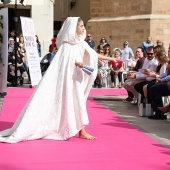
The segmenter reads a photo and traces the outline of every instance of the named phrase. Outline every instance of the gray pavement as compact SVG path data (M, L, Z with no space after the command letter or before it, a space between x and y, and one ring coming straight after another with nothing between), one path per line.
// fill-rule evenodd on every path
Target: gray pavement
M124 103L121 101L127 97L128 96L89 96L93 98L94 98L95 101L103 105L115 113L124 120L128 122L141 131L145 133L156 140L157 141L167 147L170 148L170 118L169 118L166 120L153 120L149 119L146 117L140 117L138 113L138 107L137 105L133 105L130 103Z

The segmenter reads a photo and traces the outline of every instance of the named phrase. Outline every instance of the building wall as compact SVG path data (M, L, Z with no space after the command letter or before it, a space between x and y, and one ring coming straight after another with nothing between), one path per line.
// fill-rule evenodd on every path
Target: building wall
M77 0L75 5L71 10L71 8L70 4L71 0L55 0L54 13L54 21L63 21L69 16L76 17L78 16L82 18L83 19L85 23L90 19L90 4L89 0L85 0L79 1Z
M163 41L166 49L168 48L170 40L170 30L169 32L170 24L170 0L164 0L160 1L156 0L129 0L128 2L125 0L104 0L106 1L98 0L90 0L90 19L87 24L87 32L91 33L97 45L99 42L102 36L106 37L108 43L110 43L112 48L118 47L122 47L123 41L127 40L134 51L138 46L140 46L142 42L146 40L147 36L151 35L153 39L154 44L156 44L156 40L159 39Z
M54 12L54 4L49 0L29 0L26 7L22 6L17 0L18 4L18 9L29 9L30 11L31 16L33 20L35 29L35 32L38 36L40 40L42 47L42 56L44 56L47 52L48 54L48 48L51 43L51 39L53 36L53 30ZM9 3L11 4L7 4L5 5L1 3L0 4L1 7L5 7L14 8L14 2ZM24 16L23 14L22 16Z
M91 18L98 17L121 17L135 15L139 15L150 14L151 12L151 0L114 0L104 0L106 1L100 0L91 0L90 3L90 16Z

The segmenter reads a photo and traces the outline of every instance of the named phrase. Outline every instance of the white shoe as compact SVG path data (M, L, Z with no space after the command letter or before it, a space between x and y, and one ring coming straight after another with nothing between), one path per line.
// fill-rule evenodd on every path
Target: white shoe
M132 101L131 104L133 105L137 105L138 104L137 101Z

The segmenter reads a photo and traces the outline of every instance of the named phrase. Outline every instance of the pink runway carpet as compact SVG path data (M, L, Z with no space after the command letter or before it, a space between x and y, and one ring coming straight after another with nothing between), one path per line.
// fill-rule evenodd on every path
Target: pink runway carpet
M119 96L117 95L122 96L127 95L127 91L123 88L119 89L115 88L112 88L108 89L110 88L107 89L93 88L90 93L91 96Z
M92 99L88 99L87 106L89 114L90 125L86 127L87 131L97 136L97 140L92 141L88 140L80 139L76 136L66 141L42 140L29 141L11 144L0 143L0 170L170 170L170 150L157 142L148 136L120 118L112 112L96 102ZM8 91L8 95L5 99L2 111L2 115L0 117L0 130L2 130L11 127L21 110L32 93L34 89L28 89L10 88ZM100 89L100 93L105 94L105 89ZM94 91L92 90L93 95L95 95Z

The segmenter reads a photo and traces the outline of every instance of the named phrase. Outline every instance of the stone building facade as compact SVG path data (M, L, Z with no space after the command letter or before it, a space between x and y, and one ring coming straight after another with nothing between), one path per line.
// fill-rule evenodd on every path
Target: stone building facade
M129 1L123 0L90 0L90 19L87 24L86 28L88 33L92 34L97 45L101 37L104 36L110 44L112 48L118 47L122 47L123 42L126 40L130 43L130 47L134 50L139 46L140 46L142 42L146 40L147 36L152 36L153 42L155 44L157 39L162 40L167 51L170 41L170 0L127 0Z

